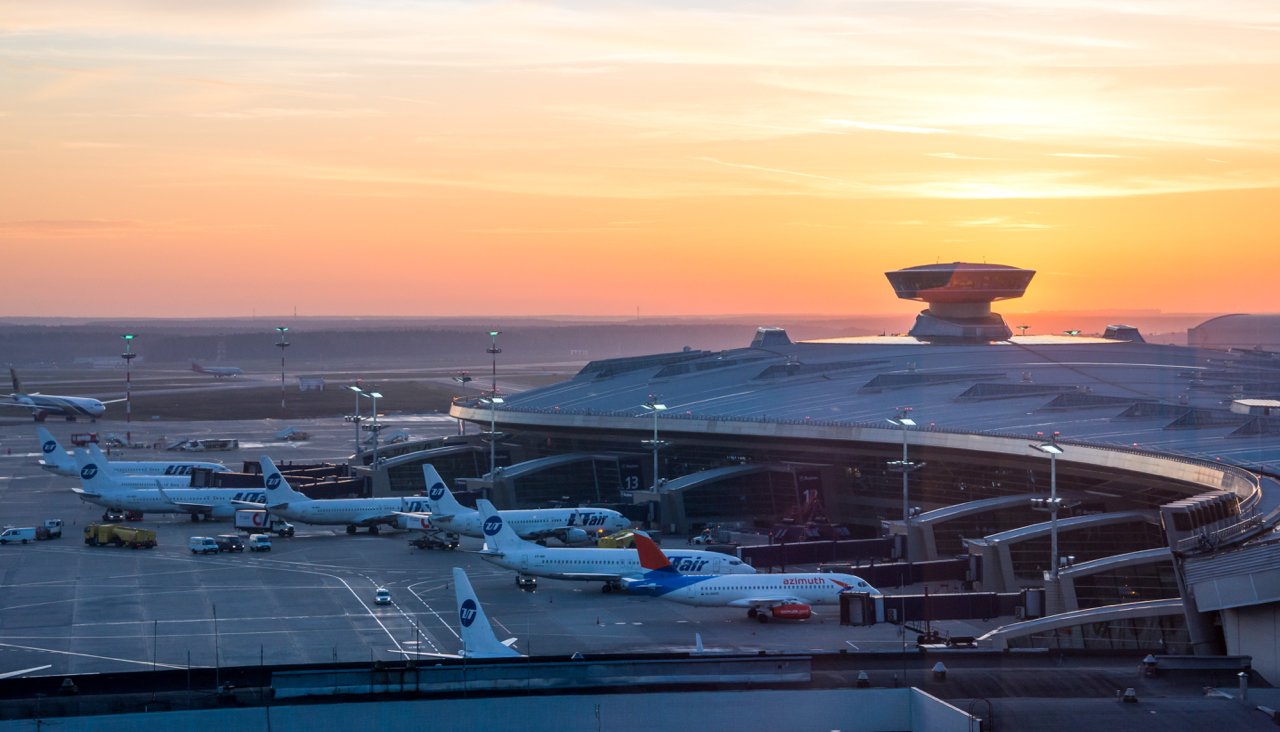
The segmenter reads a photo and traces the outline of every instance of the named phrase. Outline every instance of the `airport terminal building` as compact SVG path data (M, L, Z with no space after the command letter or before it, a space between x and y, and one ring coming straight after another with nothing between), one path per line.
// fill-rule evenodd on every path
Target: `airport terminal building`
M853 538L891 537L888 561L967 560L964 589L995 593L1044 588L1044 608L984 639L997 647L1162 648L1171 653L1253 654L1255 669L1280 682L1273 627L1279 593L1251 588L1258 575L1242 557L1219 575L1214 566L1238 554L1280 552L1269 543L1280 508L1280 356L1261 349L1219 349L1147 344L1135 327L1115 325L1099 336L1036 333L1024 325L1016 336L990 303L1022 295L1035 272L999 265L956 263L913 267L886 274L898 297L928 303L904 334L792 342L783 328L761 327L739 350L675 352L591 362L569 381L489 400L458 401L451 415L481 428L483 434L391 446L374 478L379 493L406 494L422 490L420 464L431 461L447 479L483 475L457 483L489 494L501 508L543 505L550 501L622 504L636 518L667 534L686 535L708 527L751 529L791 522L819 537L827 521L850 527Z

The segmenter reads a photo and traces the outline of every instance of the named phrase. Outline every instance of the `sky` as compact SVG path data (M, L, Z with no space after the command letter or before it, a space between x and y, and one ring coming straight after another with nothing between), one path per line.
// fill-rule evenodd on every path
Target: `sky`
M220 0L0 0L0 251L6 274L0 316L515 315L661 316L754 313L843 315L916 312L920 304L895 300L883 272L951 260L1000 263L1038 271L1016 311L1126 309L1216 313L1280 312L1280 165L1280 5L1272 0L1093 0L686 2L571 2Z

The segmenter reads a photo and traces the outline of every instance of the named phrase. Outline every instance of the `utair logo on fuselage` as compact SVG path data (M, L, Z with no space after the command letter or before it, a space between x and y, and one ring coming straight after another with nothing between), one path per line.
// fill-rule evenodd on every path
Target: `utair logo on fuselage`
M164 475L190 475L193 469L192 466L186 465L170 465L165 468Z
M42 449L43 453L48 454L54 452L58 444L53 440L49 440L42 443Z
M434 501L438 501L443 499L445 492L445 487L443 483L436 482L429 489L428 494L429 498Z
M701 572L709 563L709 559L674 555L670 555L668 558L673 568L679 572L685 574L696 574Z
M266 503L266 494L261 492L238 492L233 497L233 501L248 503Z
M268 476L265 482L265 485L268 490L274 490L278 488L282 481L282 476L278 473L273 473L272 475Z
M90 480L94 478L99 470L96 464L88 464L83 467L80 472L81 478L86 480Z
M595 527L605 525L608 517L602 513L576 512L571 512L567 526Z
M496 535L502 529L503 521L501 517L495 515L485 519L482 528L484 535L491 537Z
M469 598L464 601L459 609L460 621L463 627L469 627L475 620L477 613L477 603L472 599Z

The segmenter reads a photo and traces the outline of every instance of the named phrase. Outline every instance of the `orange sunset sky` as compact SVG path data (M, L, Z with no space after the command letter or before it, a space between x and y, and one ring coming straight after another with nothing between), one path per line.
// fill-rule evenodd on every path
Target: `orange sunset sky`
M0 0L0 249L5 267L0 316L160 316L541 314L644 316L749 313L860 314L914 312L920 305L894 300L883 271L940 261L988 261L1038 270L1027 296L1004 310L1133 309L1212 313L1280 311L1280 38L1280 5L1273 0L1030 0L1006 1L568 2L223 0L205 3L150 0Z

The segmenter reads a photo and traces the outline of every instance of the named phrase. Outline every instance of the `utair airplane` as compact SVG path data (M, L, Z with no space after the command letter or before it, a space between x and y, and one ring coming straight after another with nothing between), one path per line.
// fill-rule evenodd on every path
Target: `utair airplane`
M507 510L497 512L519 537L541 543L547 538L553 537L566 544L579 544L628 527L631 522L615 510L600 508L562 508L556 509ZM430 513L426 515L434 527L470 537L483 538L481 517L479 511L465 507L457 501L435 468L430 464L422 464L427 492L427 503ZM421 518L423 514L406 514L413 518Z
M747 615L764 624L770 617L782 619L808 619L812 614L811 605L838 604L840 593L846 590L875 593L875 589L859 577L841 573L792 573L760 574L750 577L726 576L690 576L679 571L675 565L647 535L637 531L634 546L640 562L647 571L642 578L623 580L627 592L658 597L690 605L747 608Z
M115 472L128 475L173 476L189 476L193 469L200 468L216 472L229 472L229 468L219 463L192 461L169 462L165 461L108 461L102 460ZM67 453L49 430L41 425L36 427L41 446L43 457L39 462L42 468L55 474L70 477L79 476L79 470L73 457ZM97 459L98 455L91 452L91 456ZM96 444L91 447L96 450Z
M202 366L197 361L192 361L191 366L194 372L213 376L219 379L228 377L232 378L240 376L243 372L240 367L230 366Z
M7 401L0 400L0 406L27 408L35 421L42 422L50 415L60 415L65 417L67 421L75 421L80 417L88 417L91 421L95 421L106 412L106 404L125 400L112 400L105 402L94 398L43 394L37 392L27 393L23 391L15 369L10 367L13 392L9 395Z
M512 658L525 656L512 647L516 639L510 638L504 641L499 641L474 591L464 570L454 567L453 575L462 648L458 654L449 654L412 651L401 651L407 655L455 658Z
M646 573L633 549L546 547L521 539L488 500L481 499L476 502L483 518L482 531L486 544L476 553L489 562L524 575L569 580L602 581L604 593L620 589L625 578L639 579ZM754 568L735 557L720 553L697 550L682 550L672 556L672 561L689 574L754 574Z
M116 474L106 461L93 457L86 451L74 451L82 488L74 490L83 500L103 506L108 509L146 513L166 513L189 514L193 521L211 518L232 518L237 509L249 503L260 507L266 496L262 489L206 488L190 488L190 476L132 476Z
M402 513L422 514L426 508L425 501L419 498L384 497L380 498L312 499L293 489L268 456L263 456L260 461L265 481L266 493L266 507L271 515L293 521L316 525L345 525L347 533L354 534L359 527L368 527L371 534L377 534L381 525L399 526Z

